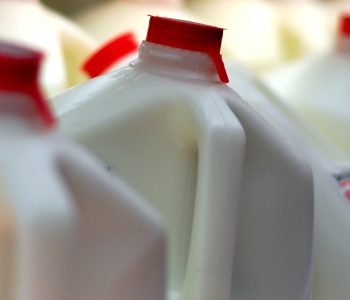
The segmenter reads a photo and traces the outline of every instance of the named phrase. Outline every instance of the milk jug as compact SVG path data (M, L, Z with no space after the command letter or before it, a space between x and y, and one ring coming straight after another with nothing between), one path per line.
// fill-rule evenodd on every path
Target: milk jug
M113 69L123 67L128 65L130 61L134 60L137 56L137 52L138 44L135 34L132 32L126 32L113 38L104 44L90 55L83 63L81 67L84 72L90 78L96 77Z
M0 38L25 45L39 50L45 54L45 59L40 78L46 94L51 95L58 93L67 87L82 82L86 78L79 68L83 60L95 49L96 45L94 41L78 28L67 20L45 7L37 0L0 0Z
M223 56L232 59L249 66L260 72L275 65L279 65L283 58L283 49L280 39L280 30L278 26L278 13L273 4L268 1L260 0L237 0L233 1L227 0L189 0L188 5L190 11L210 24L217 24L227 29L223 41Z
M325 4L319 1L311 0L281 0L275 2L278 13L279 24L281 35L281 40L284 56L283 60L285 61L312 54L318 54L330 49L332 44L332 38L334 33L333 28L330 24L329 19L331 18L331 14Z
M148 206L144 200L117 177L112 180L94 158L79 147L69 142L55 130L55 120L40 92L37 80L41 58L40 53L10 44L0 42L0 49L0 241L0 299L58 299L92 299L110 300L115 299L164 299L164 231L158 215Z
M334 157L342 158L332 146L325 143L312 128L308 127L302 120L272 93L247 69L231 62L228 68L228 74L230 78L230 86L237 91L252 108L261 113L263 118L274 128L284 136L284 142L297 151L303 153L308 160L313 170L314 178L315 202L314 257L313 262L314 266L313 295L313 300L346 299L350 292L348 281L350 274L350 261L347 249L350 245L350 212L349 208L350 198L350 163L339 166L335 166L319 151L320 145L323 152Z
M139 48L139 57L126 67L95 78L54 98L53 102L63 130L89 148L104 161L110 173L116 172L160 211L165 219L169 229L169 262L168 299L210 299L227 300L232 299L232 280L234 281L234 294L242 299L302 299L309 289L311 262L313 222L313 194L312 175L305 161L297 152L291 151L275 132L230 89L225 84L228 80L220 54L220 47L223 29L196 23L151 16L147 37ZM242 270L244 266L251 266L250 260L259 266L259 273L249 268ZM238 266L241 271L232 279L232 273ZM233 254L236 247L240 252ZM237 228L237 210L239 224Z
M348 86L349 82L350 74L349 70L350 66L350 16L343 16L340 23L337 43L333 51L321 56L311 57L297 62L285 68L266 75L266 82L276 94L286 101L292 107L330 142L337 146L349 160L350 156L350 143L349 134L350 122L348 114L350 110Z
M145 35L147 30L148 19L148 15L152 14L194 21L199 19L195 17L184 8L183 0L110 0L103 3L96 4L78 14L75 18L76 22L81 26L97 40L101 43L103 43L116 36L128 31L133 31L135 34L138 42L141 42Z

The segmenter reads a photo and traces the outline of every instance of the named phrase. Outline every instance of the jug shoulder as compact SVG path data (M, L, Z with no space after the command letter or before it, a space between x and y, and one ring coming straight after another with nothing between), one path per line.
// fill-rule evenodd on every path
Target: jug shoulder
M221 114L226 104L217 84L206 85L201 82L189 82L185 80L175 80L168 77L141 71L130 68L124 68L92 80L54 98L56 111L60 118L63 130L78 135L85 131L107 123L124 123L134 119L139 123L146 118L158 118L160 122L168 116L180 115L189 116L193 120L204 119L208 121L216 116L220 118L231 119L226 114Z

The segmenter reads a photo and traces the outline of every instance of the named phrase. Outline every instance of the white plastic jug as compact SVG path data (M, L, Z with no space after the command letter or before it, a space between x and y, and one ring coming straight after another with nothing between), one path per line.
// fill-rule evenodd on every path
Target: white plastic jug
M330 20L332 16L326 4L319 1L311 0L281 0L277 1L274 1L278 12L279 25L284 56L284 61L290 60L312 54L318 54L331 49L334 29Z
M127 67L93 79L54 98L53 101L64 131L81 142L103 159L111 172L116 171L160 211L167 222L169 230L169 274L168 293L169 299L208 299L227 300L232 298L232 271L236 268L232 258L236 255L236 263L244 264L251 259L261 267L254 277L249 269L239 273L234 284L234 293L242 299L304 299L309 290L312 246L313 216L313 195L312 176L307 164L299 154L290 150L274 131L229 88L224 83L228 81L220 55L220 47L223 29L200 24L158 17L151 17L146 41L139 47L139 58ZM247 218L238 220L241 225L236 229L237 205ZM241 242L245 251L234 254L234 249ZM237 229L240 239L237 244L235 234Z
M183 3L183 0L111 0L96 4L77 15L75 19L79 25L80 25L96 39L101 43L104 43L112 38L125 32L132 31L135 33L138 42L141 42L147 31L148 17L150 14L164 16L195 21L199 20L186 10Z
M146 202L117 177L112 180L90 154L64 139L53 127L55 121L38 87L39 63L42 57L40 53L10 44L0 42L0 194L0 291L1 299L75 300L152 299L164 300L165 287L164 229L157 214L148 206Z
M82 62L96 48L96 43L81 30L67 20L46 8L37 0L0 0L0 38L13 42L19 43L41 51L45 54L45 61L42 69L41 78L41 82L44 88L46 94L52 95L62 91L67 87L81 82L86 79L79 68Z
M308 58L297 62L285 68L266 75L265 80L274 92L288 103L292 107L327 139L339 148L349 160L350 156L350 141L349 137L350 121L348 114L350 110L350 105L349 100L350 94L348 89L350 74L350 16L344 16L341 20L337 44L334 50L327 54L320 56Z
M278 25L278 17L277 12L273 4L263 0L237 0L233 1L227 0L192 0L187 2L191 12L211 24L216 24L227 29L223 41L223 53L224 57L234 59L255 69L260 71L280 63L283 58L283 56Z
M314 259L313 300L346 299L350 293L350 288L348 282L350 275L350 261L347 249L350 245L350 164L345 164L341 167L335 166L318 150L322 144L322 151L339 159L343 159L332 145L327 145L312 128L308 127L302 120L272 93L247 69L237 64L231 63L228 67L228 74L230 78L230 86L238 92L251 108L259 112L267 123L284 136L284 142L297 151L302 153L307 159L312 168L314 176L315 204L315 216Z

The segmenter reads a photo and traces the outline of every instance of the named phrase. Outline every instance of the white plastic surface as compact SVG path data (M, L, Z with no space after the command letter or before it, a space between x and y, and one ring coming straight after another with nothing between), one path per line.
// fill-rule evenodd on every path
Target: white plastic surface
M54 130L44 129L34 120L5 112L4 107L12 107L13 111L25 109L29 102L26 95L0 92L0 183L1 187L0 208L0 299L75 300L88 300L137 299L164 300L165 275L164 230L157 214L133 191L118 178L111 180L93 157L75 145L70 143Z
M306 58L265 76L265 81L277 95L300 114L308 123L319 131L329 142L333 144L343 153L340 155L350 160L350 141L349 137L350 125L350 120L349 116L350 108L350 93L348 87L350 83L350 38L343 38L338 41L337 49L327 54L320 56ZM337 162L341 162L338 157L330 157Z
M62 91L67 87L78 83L86 79L80 71L79 67L86 57L95 49L96 45L94 41L74 25L67 20L46 8L37 1L9 0L0 0L0 39L2 39L22 44L29 47L37 49L44 53L46 58L41 76L41 81L45 90L46 94L52 95Z
M315 212L314 263L313 295L312 299L317 300L340 299L347 299L350 292L348 281L350 274L350 261L347 249L350 247L350 199L345 198L333 175L350 173L350 164L341 168L332 165L329 160L319 151L320 147L324 152L333 157L343 158L333 146L326 144L315 131L308 127L301 119L273 94L247 70L236 64L231 63L228 69L230 80L230 86L240 93L244 100L255 110L260 112L267 123L284 136L284 142L288 144L291 149L301 153L306 157L313 170L315 191Z
M198 300L208 299L227 300L232 299L232 270L239 270L233 282L235 299L282 299L305 300L310 287L310 279L313 221L313 189L311 172L302 157L289 149L276 133L229 88L219 83L213 64L207 55L143 42L138 60L132 62L130 66L93 79L52 99L63 131L80 141L106 162L107 168L112 174L116 171L162 213L167 222L170 234L168 299ZM254 274L250 269L242 270L251 261L261 270ZM236 230L237 206L239 205L239 225ZM234 247L239 251L234 256ZM255 291L260 295L254 298Z

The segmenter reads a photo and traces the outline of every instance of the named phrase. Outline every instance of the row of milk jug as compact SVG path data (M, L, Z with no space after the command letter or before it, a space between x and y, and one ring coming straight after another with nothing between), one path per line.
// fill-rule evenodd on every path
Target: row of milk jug
M4 72L1 77L3 134L1 166L5 213L3 217L6 230L2 237L8 241L2 258L5 273L11 275L4 291L16 299L29 294L38 299L60 297L84 299L161 299L164 286L163 262L164 254L162 227L150 204L162 215L168 229L167 270L167 299L312 299L346 299L348 293L347 280L350 270L347 249L349 242L348 204L338 179L346 176L346 168L335 168L291 125L292 113L286 114L276 99L274 104L255 86L247 73L234 65L229 73L234 90L227 86L228 78L220 53L222 28L158 17L151 17L146 39L139 48L139 55L129 66L95 78L52 99L63 132L89 149L101 162L68 143L51 129L54 120L35 83L38 59L33 53L4 44L0 47ZM26 172L33 172L35 165L36 175L24 178Z

